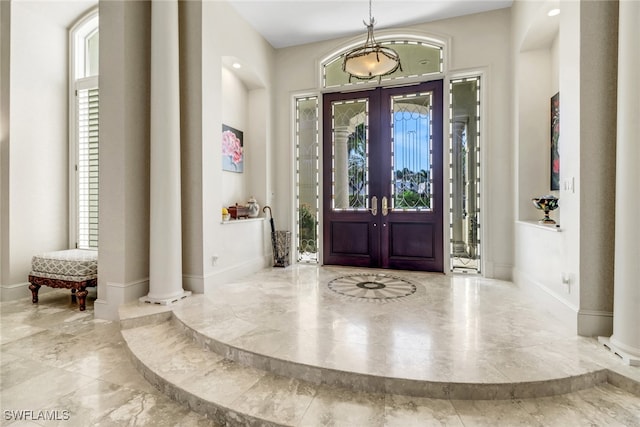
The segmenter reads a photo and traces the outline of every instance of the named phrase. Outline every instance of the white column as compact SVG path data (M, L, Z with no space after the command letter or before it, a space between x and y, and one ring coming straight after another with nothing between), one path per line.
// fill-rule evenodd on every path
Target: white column
M150 193L150 247L149 270L149 295L140 299L146 303L169 304L191 294L182 289L181 186L180 171L179 44L178 0L152 0L151 11L151 66Z
M638 212L640 212L640 195L638 191L640 183L640 101L640 50L638 46L640 39L640 2L632 1L619 1L619 8L617 118L615 241L614 301L613 334L610 338L600 338L603 343L630 365L640 366L640 262L638 262L637 248L640 241L640 228L638 224Z

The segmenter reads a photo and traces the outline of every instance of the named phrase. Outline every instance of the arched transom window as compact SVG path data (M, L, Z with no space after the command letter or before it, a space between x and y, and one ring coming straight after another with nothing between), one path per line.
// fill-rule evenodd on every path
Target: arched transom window
M387 46L395 50L400 55L401 68L392 73L381 78L381 82L411 78L418 78L444 73L443 44L436 42L402 39L397 39L379 42L383 46ZM353 85L366 82L355 79L349 80L349 74L343 71L342 66L344 56L349 49L345 49L322 63L322 87L326 89Z

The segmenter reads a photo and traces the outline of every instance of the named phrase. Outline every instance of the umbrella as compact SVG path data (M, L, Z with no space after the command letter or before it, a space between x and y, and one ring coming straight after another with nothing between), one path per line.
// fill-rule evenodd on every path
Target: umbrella
M266 211L267 208L269 211L270 223L272 235L275 231L275 227L273 218L272 213L271 207L267 205L266 204L263 208L263 212L267 212Z

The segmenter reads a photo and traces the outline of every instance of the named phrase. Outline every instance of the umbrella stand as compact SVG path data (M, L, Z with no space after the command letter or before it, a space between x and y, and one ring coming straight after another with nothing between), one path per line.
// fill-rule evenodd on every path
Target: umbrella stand
M289 264L289 251L291 239L291 233L288 231L276 231L271 208L270 206L263 206L263 212L269 211L272 246L273 251L274 267L287 267Z

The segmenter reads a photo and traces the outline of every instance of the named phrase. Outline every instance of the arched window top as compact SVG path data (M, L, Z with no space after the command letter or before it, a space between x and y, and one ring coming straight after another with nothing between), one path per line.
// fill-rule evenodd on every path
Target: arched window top
M70 32L73 63L73 71L75 80L98 75L99 67L99 21L98 10L94 9L83 17L72 27Z
M444 42L438 40L415 36L398 35L377 37L379 45L390 47L396 51L400 57L402 68L389 75L383 76L380 82L403 79L423 77L429 75L440 74L444 72ZM354 47L365 42L361 41L350 45L329 56L321 62L322 88L326 89L357 85L373 81L377 82L377 78L370 80L363 80L353 79L349 83L349 74L343 71L342 66L344 55Z

